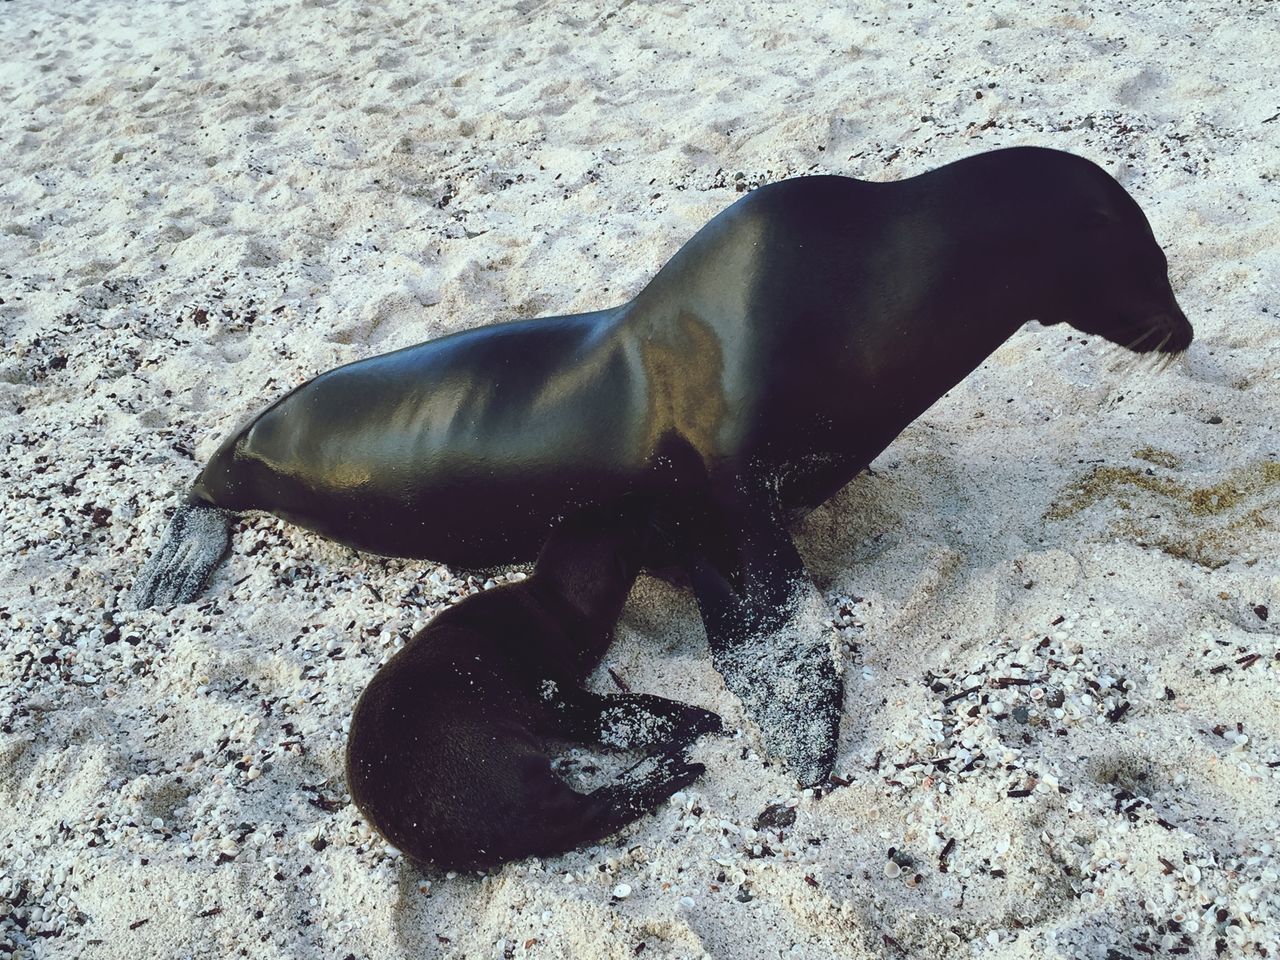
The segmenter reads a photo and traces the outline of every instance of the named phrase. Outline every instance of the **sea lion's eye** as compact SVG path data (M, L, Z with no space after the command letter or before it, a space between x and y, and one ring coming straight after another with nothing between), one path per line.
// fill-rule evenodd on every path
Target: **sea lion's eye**
M1086 211L1084 218L1084 223L1087 228L1094 229L1100 229L1108 226L1114 222L1115 218L1108 210L1099 208L1091 208Z

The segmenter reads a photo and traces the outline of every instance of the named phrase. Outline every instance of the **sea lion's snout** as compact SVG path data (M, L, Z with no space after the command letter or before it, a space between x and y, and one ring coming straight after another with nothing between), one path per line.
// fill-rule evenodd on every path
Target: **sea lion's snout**
M1134 312L1128 322L1110 323L1100 320L1075 322L1071 324L1082 332L1097 335L1134 353L1172 355L1180 354L1189 347L1194 337L1193 327L1177 304L1173 303L1169 307L1153 312Z
M1172 355L1181 353L1187 349L1193 340L1194 332L1193 328L1180 308L1175 303L1171 309L1155 314L1142 323L1141 328L1129 341L1123 344L1126 348L1141 354L1158 353Z
M1166 322L1170 335L1168 340L1162 348L1162 352L1173 354L1184 352L1190 345L1194 337L1194 330L1191 324L1181 309L1175 306L1173 312L1166 317Z

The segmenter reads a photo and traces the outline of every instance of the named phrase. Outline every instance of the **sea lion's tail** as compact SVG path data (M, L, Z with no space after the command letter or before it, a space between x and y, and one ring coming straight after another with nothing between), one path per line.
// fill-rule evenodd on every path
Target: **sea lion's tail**
M175 513L161 543L138 573L131 591L131 598L137 608L191 601L197 596L212 572L227 553L230 543L230 523L234 514L188 494Z

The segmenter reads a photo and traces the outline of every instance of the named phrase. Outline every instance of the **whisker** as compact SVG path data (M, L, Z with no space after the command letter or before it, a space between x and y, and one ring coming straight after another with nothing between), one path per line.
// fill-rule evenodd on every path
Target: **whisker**
M1113 344L1111 348L1110 362L1108 366L1108 371L1130 377L1133 373L1141 356L1127 349Z
M1125 350L1134 351L1138 345L1158 331L1158 327L1152 327L1125 346Z
M1154 349L1152 353L1158 353L1171 338L1173 334L1172 329L1166 333L1164 337Z

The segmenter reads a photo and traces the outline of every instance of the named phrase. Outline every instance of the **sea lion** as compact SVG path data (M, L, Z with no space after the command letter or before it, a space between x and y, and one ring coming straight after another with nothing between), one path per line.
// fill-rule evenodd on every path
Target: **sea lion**
M904 181L877 183L830 175L783 180L747 194L700 229L631 301L599 312L487 325L319 374L259 414L222 444L180 505L165 540L137 578L133 594L139 606L192 599L227 549L232 512L264 509L358 549L476 568L532 559L553 523L570 510L640 492L659 504L677 554L705 557L731 590L699 599L719 608L736 596L735 629L708 632L713 652L735 660L744 635L781 630L808 579L786 529L787 518L824 501L862 470L907 426L1026 322L1065 323L1139 352L1177 353L1189 345L1193 333L1170 288L1165 257L1138 205L1112 177L1089 160L1050 149L1023 147L978 154ZM829 715L840 694L832 669L814 667L786 710L771 701L776 717ZM726 679L754 715L766 701L743 670ZM789 758L811 778L827 764L813 754ZM673 551L656 549L649 563L669 562ZM833 756L835 727L818 753ZM774 740L812 741L767 729Z
M355 707L349 734L346 765L348 788L357 807L388 841L415 860L445 869L484 869L519 857L556 855L616 832L700 776L704 766L687 761L682 753L696 736L721 730L718 716L700 708L645 694L597 695L581 685L605 652L623 604L641 564L647 514L633 505L618 509L594 509L572 516L550 534L530 578L474 595L439 614L376 673ZM553 772L543 740L548 737L653 751L614 782L585 795L573 790Z

